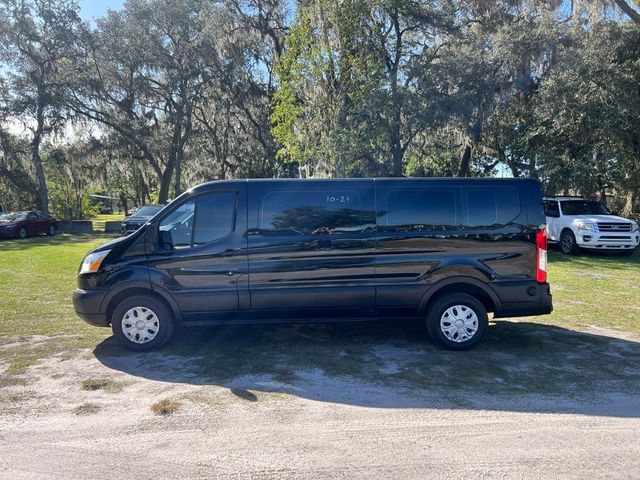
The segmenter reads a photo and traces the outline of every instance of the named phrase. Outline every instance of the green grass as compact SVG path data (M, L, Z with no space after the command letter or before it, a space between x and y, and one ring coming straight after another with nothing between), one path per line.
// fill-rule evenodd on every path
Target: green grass
M118 213L114 214L99 214L92 218L93 224L93 230L97 232L104 232L105 228L105 222L110 221L116 221L121 222L125 217L124 213Z
M580 328L586 326L594 326L640 333L640 249L636 249L635 254L630 257L608 254L582 254L574 257L563 255L557 252L549 252L549 279L553 296L554 311L550 316L538 317L539 321L565 327Z
M0 345L12 344L2 348L0 359L9 362L9 372L17 373L44 357L54 354L70 356L80 347L89 347L104 338L107 331L90 327L76 317L71 301L71 295L76 286L76 276L78 268L86 252L112 238L108 236L63 234L52 237L37 237L24 240L0 240Z

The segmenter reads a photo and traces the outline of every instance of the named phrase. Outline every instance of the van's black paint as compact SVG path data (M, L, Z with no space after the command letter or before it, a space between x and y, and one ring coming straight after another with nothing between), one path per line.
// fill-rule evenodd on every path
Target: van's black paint
M259 180L216 181L194 187L179 197L135 233L98 247L94 251L111 250L96 274L78 275L78 288L72 297L77 314L92 325L108 326L112 312L121 300L137 293L153 293L163 299L173 312L177 323L191 324L260 323L264 322L365 320L383 317L422 317L435 294L454 291L473 294L497 317L548 314L552 309L549 285L535 282L536 232L545 222L539 185L534 180L514 179L430 179ZM443 186L460 188L461 192L471 187L509 185L518 189L521 204L518 216L499 228L473 227L425 231L389 232L377 227L338 235L269 235L259 229L261 196L270 191L312 192L338 188L360 193L361 209L379 213L384 207L379 201L385 189L428 189ZM233 232L226 237L208 244L181 250L164 251L159 245L157 227L160 221L177 206L194 196L216 191L232 191L237 195Z

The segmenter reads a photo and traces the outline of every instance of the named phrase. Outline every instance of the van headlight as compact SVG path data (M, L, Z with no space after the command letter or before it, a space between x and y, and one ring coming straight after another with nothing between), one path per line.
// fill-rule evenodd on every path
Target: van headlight
M639 231L639 225L636 221L632 221L631 224L631 232L634 233Z
M97 252L87 255L84 259L81 265L79 273L80 274L94 273L98 271L102 262L106 256L110 253L110 250L105 250L103 251Z
M577 229L580 230L595 231L595 224L591 223L577 222L576 225Z

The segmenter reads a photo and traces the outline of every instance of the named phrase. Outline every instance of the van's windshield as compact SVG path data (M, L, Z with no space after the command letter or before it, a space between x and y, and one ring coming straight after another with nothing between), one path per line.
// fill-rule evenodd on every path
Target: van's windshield
M609 215L612 213L600 203L596 201L574 200L561 202L562 211L564 215Z

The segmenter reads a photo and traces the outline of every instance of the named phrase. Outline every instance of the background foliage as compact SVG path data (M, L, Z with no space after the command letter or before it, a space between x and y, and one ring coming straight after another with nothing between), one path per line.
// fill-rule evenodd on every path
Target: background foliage
M640 208L640 3L636 0L339 0L127 0L120 11L111 11L92 24L81 21L75 0L0 0L0 201L9 209L38 207L66 218L91 216L87 193L104 193L132 205L169 200L190 185L211 179L246 177L450 175L462 176L507 175L538 178L547 193L573 192L618 203L614 207L628 214Z

